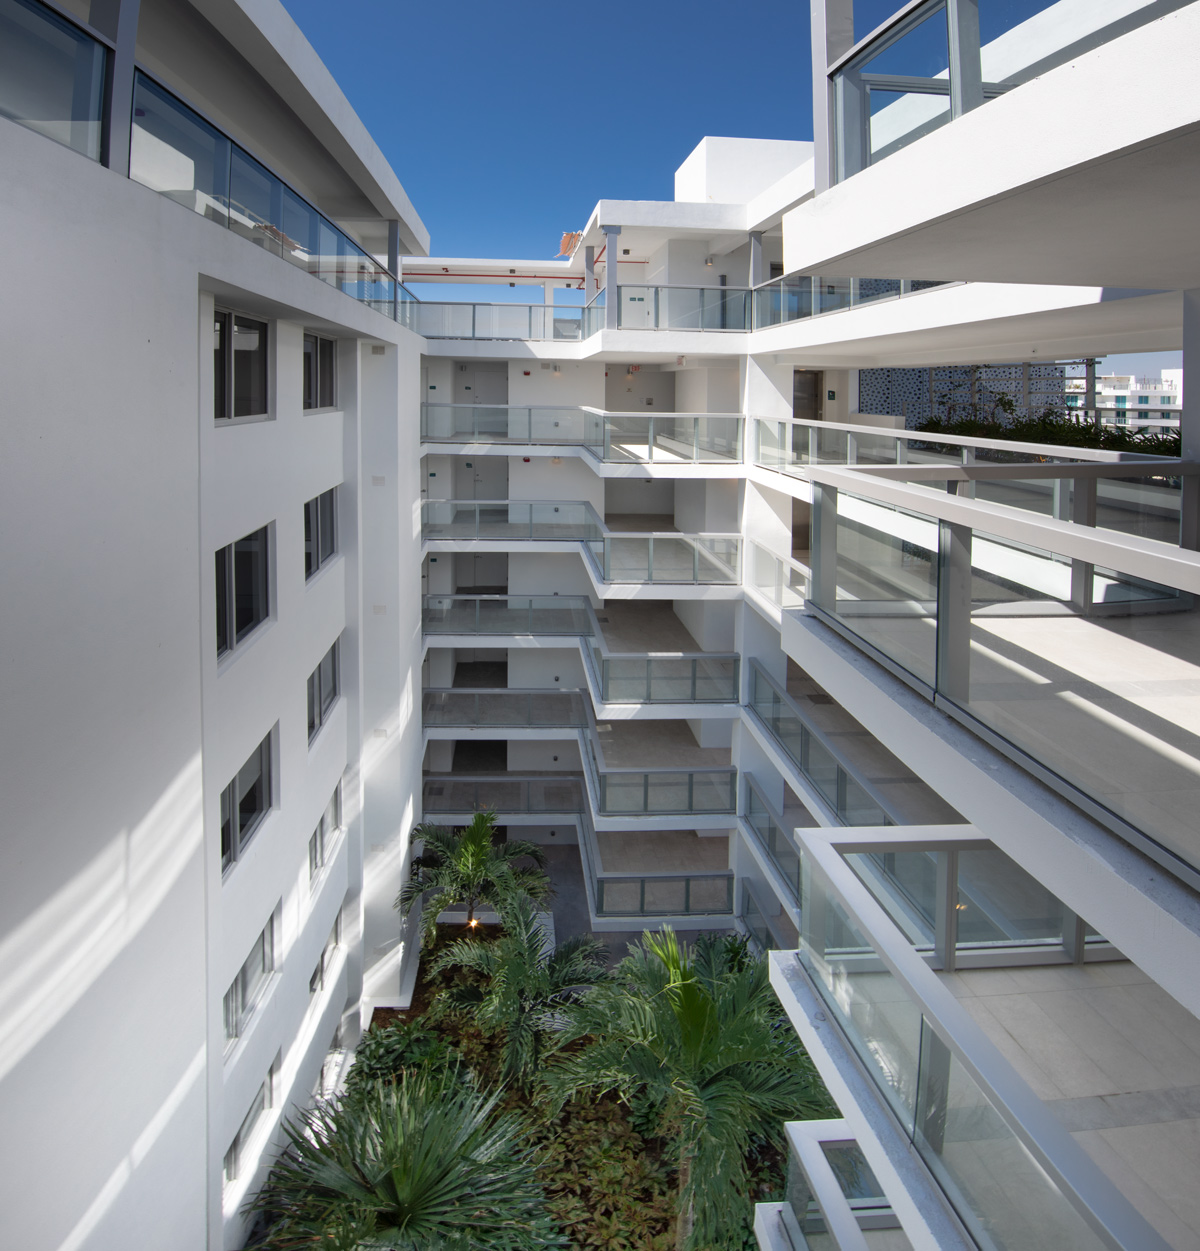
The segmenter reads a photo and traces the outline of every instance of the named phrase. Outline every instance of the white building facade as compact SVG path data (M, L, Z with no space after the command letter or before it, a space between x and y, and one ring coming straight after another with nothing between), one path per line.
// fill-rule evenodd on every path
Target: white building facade
M5 316L4 773L9 819L0 884L0 1126L23 1147L2 1180L5 1241L27 1248L240 1247L284 1117L335 1083L372 1007L405 1004L418 954L392 908L419 820L457 823L490 806L512 835L542 841L576 926L618 938L656 925L743 931L770 954L773 982L844 1118L793 1127L790 1202L758 1209L761 1246L802 1248L807 1232L840 1247L1197 1247L1200 854L1195 835L1199 432L1182 405L1183 461L912 434L859 384L867 370L954 371L993 361L1062 387L1061 362L1130 350L1200 349L1188 248L1200 98L1192 75L1150 100L1122 70L1200 48L1200 3L1074 2L907 4L880 27L845 0L813 0L816 142L706 138L678 171L674 202L600 201L566 260L439 258L402 187L309 46L274 0L0 1L1 210L13 249ZM527 304L455 300L458 284L528 290ZM1166 169L1173 192L1132 206L1123 189ZM67 1186L55 1166L74 1141Z

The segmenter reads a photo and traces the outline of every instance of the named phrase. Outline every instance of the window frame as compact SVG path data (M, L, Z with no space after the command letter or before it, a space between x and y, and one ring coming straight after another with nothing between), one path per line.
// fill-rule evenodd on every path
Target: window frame
M330 851L342 829L341 784L340 779L309 840L308 849L309 881L310 889L314 889L328 863ZM333 814L331 823L330 819L331 809Z
M226 1188L241 1176L245 1151L254 1138L268 1112L275 1106L275 1087L279 1063L278 1058L272 1064L263 1082L253 1096L248 1110L224 1155L222 1172L223 1184Z
M339 487L335 485L304 503L304 542L305 582L309 581L339 554L338 495Z
M324 991L329 970L335 956L342 943L342 910L339 908L334 924L320 955L318 962L309 980L309 989L310 997L315 997Z
M276 914L273 912L232 982L223 999L223 1013L226 1051L230 1051L245 1034L249 1023L263 999L268 985L276 970Z
M311 745L325 724L340 695L340 635L325 653L307 680L308 741ZM330 677L327 683L324 672L328 660Z
M272 524L268 524L218 549L214 554L216 641L218 662L235 652L258 628L271 619L274 596L272 592ZM260 541L261 571L257 577L251 576L251 586L241 593L260 599L254 620L238 629L239 588L238 565L239 546Z
M302 381L302 407L305 412L335 410L337 406L337 340L328 336L306 331L303 336L302 353L303 364ZM308 367L310 359L313 367L310 372ZM311 358L308 350L311 343L312 347Z
M213 421L217 427L271 420L272 380L272 323L270 318L215 304L213 331L214 336ZM237 378L235 338L239 321L261 328L262 340L262 391L263 407L261 411L237 412L236 382Z
M274 726L255 748L220 794L221 863L222 875L226 874L243 858L246 849L269 814L276 807L274 744L276 729ZM262 783L263 797L262 805L243 828L241 822L243 797L241 791L241 776L254 761L258 757L259 777ZM227 823L229 831L227 841L226 834Z

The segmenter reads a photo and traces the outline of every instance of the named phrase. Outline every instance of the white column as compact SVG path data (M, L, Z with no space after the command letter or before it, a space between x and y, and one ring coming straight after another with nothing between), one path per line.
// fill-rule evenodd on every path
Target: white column
M618 278L619 240L622 229L618 226L601 226L605 236L605 298L606 302L605 329L616 329L618 325Z
M1181 455L1185 461L1200 461L1200 288L1183 291L1182 344L1185 387L1181 401L1180 423ZM1181 534L1181 546L1190 550L1200 550L1200 477L1183 476ZM1188 369L1195 373L1191 388L1187 385Z
M811 29L813 104L813 131L815 143L814 190L818 196L834 182L835 154L833 140L832 120L834 107L833 88L828 76L828 66L854 45L853 0L817 0L811 6Z

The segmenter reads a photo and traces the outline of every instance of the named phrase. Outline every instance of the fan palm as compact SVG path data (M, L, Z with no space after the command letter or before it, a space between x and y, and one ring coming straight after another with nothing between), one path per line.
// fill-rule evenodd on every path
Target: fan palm
M747 1155L755 1141L780 1141L783 1120L832 1114L832 1106L812 1064L783 1013L769 983L765 963L749 954L741 938L701 937L689 952L668 928L659 935L647 933L614 974L566 1009L567 1024L560 1037L564 1044L590 1035L593 1042L551 1067L545 1075L546 1096L557 1107L576 1095L614 1092L660 1109L659 1129L679 1146L679 1215L676 1242L677 1249L737 1246L748 1197Z
M264 1212L273 1223L262 1247L275 1251L321 1246L333 1251L526 1251L565 1245L546 1217L529 1150L520 1144L527 1135L513 1114L495 1114L496 1095L488 1098L463 1085L452 1073L404 1074L395 1085L377 1085L369 1097L347 1103L324 1102L284 1127L289 1145L250 1208Z
M500 1028L505 1032L501 1078L526 1088L542 1062L544 1034L557 1023L557 1014L584 989L600 981L606 974L606 948L590 935L575 936L550 951L547 936L528 897L502 904L503 933L491 942L465 937L448 946L432 964L432 973L454 968L477 972L485 978L484 986L459 985L445 992L445 1002L453 1006L472 1008L474 1020L485 1028Z
M410 875L394 904L406 918L418 900L430 893L423 919L424 935L428 941L434 937L437 915L455 904L466 904L469 925L474 926L476 910L481 903L496 907L509 898L525 895L541 903L554 893L548 878L542 869L546 856L540 846L524 840L494 844L495 813L482 810L459 832L423 822L414 829L414 836L424 840L423 853L413 860ZM513 862L529 858L535 865L518 865Z

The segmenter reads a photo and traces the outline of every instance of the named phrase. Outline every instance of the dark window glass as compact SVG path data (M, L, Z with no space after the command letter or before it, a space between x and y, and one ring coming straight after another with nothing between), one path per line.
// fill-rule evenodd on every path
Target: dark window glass
M216 630L218 655L228 650L231 644L229 622L230 548L222 548L216 552L215 561L216 595Z
M265 414L267 410L267 323L236 315L233 320L233 416L238 417Z
M335 545L334 506L335 502L334 490L330 490L319 497L319 517L320 523L319 546L319 563L322 564L334 555Z
M308 680L307 694L308 698L308 727L310 740L323 723L337 696L337 645L336 641L323 658Z
M238 641L267 617L269 609L268 598L268 527L263 528L233 545L234 563L235 635Z
M305 577L309 577L336 553L336 487L305 503L304 510L304 551Z
M318 407L318 391L317 386L318 364L317 336L305 334L303 341L303 407L306 409Z
M335 345L332 340L320 339L318 345L319 370L318 375L318 406L323 408L335 406Z
M193 211L223 224L228 220L228 194L231 145L226 138L173 97L139 74L136 79L130 161L130 177Z
M307 333L304 337L303 356L303 408L326 408L335 406L335 341Z
M231 785L222 793L220 801L221 837L221 848L222 868L226 867L232 861L234 844L232 818L233 797Z
M254 829L270 807L270 739L268 735L239 772L235 784L237 788L237 817L238 855L242 852Z
M214 340L213 345L214 367L214 416L217 421L230 418L229 387L229 361L230 313L217 311L214 318Z
M39 5L22 0L0 0L0 114L95 160L100 160L106 50L91 38Z

